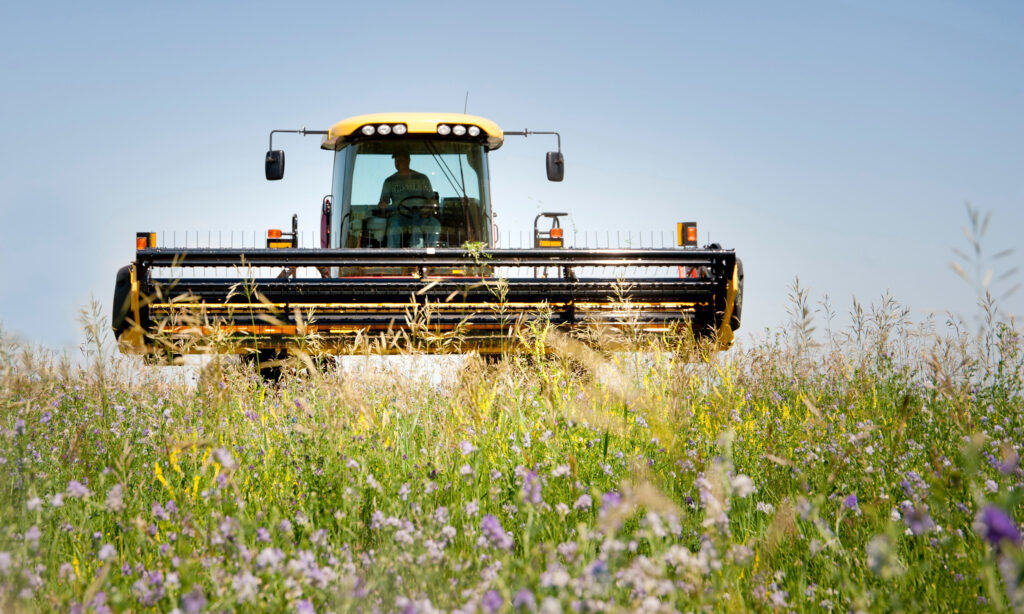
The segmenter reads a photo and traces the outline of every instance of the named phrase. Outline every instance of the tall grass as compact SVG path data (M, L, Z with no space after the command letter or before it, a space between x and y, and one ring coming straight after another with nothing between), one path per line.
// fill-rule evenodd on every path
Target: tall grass
M825 299L815 311L809 290L794 283L790 324L755 344L712 357L690 340L601 332L583 340L535 323L523 329L525 348L492 365L472 356L437 385L388 369L324 371L302 363L272 387L240 363L218 359L205 368L195 387L167 380L128 359L114 356L96 314L86 317L88 363L78 368L0 337L0 606L4 611L211 610L389 611L608 610L1002 611L1022 608L1021 468L1024 347L1012 320L985 304L981 329L954 315L913 321L907 309L888 294L872 305L852 304L849 326L836 329L834 308Z

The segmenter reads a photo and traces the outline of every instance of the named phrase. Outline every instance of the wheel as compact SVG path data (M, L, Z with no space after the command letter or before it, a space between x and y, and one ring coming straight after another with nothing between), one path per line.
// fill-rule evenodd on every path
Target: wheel
M279 382L282 375L282 367L288 356L287 351L274 349L265 349L241 355L242 360L253 369L257 370L261 378L268 384Z
M733 331L740 329L743 296L744 280L744 276L742 260L737 257L736 264L738 284L734 302L733 311L730 320L730 326Z

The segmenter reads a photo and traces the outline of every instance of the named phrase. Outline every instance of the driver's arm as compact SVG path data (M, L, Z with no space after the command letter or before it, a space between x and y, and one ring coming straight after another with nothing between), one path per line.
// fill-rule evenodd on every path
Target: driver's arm
M384 210L392 199L391 194L391 190L386 179L382 187L382 191L378 205L378 209Z

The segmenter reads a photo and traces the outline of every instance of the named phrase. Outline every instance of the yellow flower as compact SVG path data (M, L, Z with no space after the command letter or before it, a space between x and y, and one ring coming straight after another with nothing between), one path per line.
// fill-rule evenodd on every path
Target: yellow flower
M154 472L156 478L167 490L173 499L174 495L173 490L164 477L161 467L158 461L154 463L155 468Z

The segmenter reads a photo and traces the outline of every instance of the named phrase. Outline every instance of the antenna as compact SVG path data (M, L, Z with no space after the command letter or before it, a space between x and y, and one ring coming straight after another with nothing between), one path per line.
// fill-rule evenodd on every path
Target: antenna
M468 106L468 102L469 92L467 89L465 96L464 109L463 113L465 114L467 112Z

